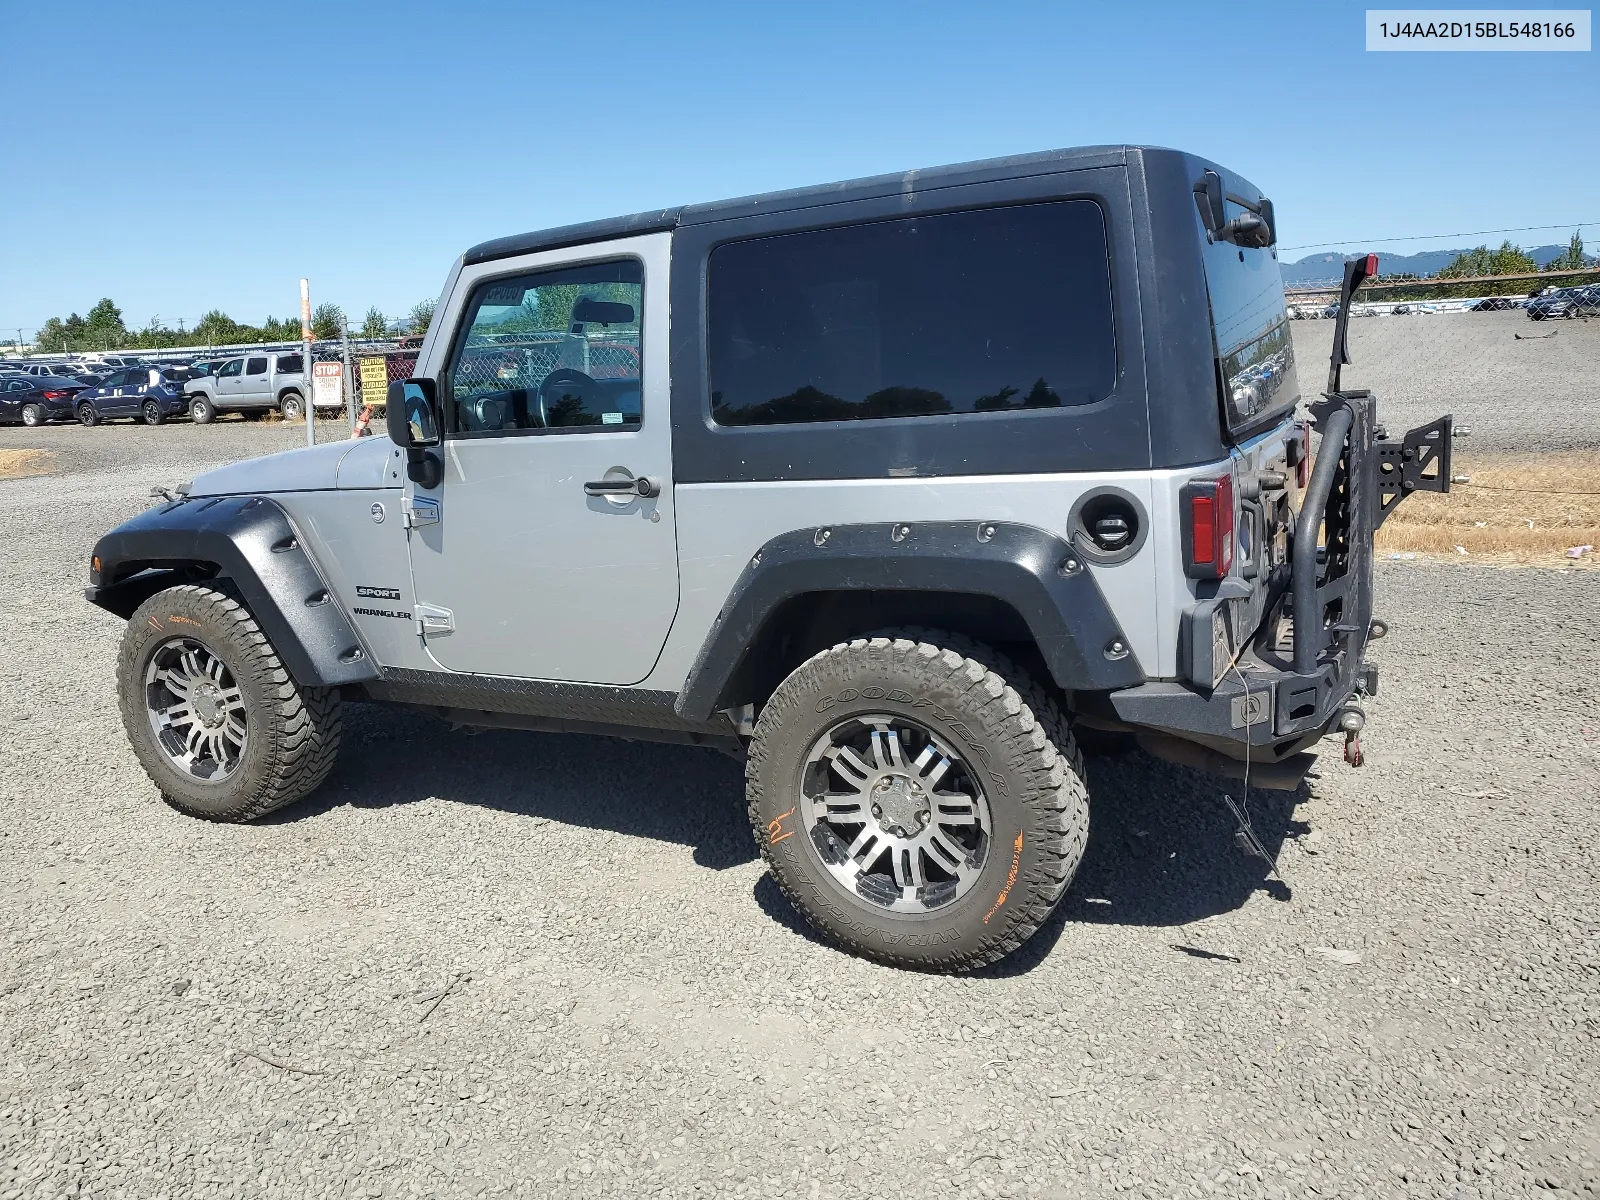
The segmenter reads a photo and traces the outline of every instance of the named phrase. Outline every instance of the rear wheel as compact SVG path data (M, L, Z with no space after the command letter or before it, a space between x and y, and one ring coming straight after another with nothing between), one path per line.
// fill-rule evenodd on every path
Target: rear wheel
M191 398L190 409L190 416L192 421L196 423L210 423L215 420L216 412L214 405L208 398L201 396Z
M304 416L304 406L302 398L298 392L287 392L280 399L280 409L285 420L297 420Z
M211 586L184 585L156 593L134 613L123 636L117 671L119 703L127 733L137 758L168 804L191 816L226 822L249 821L298 800L318 786L333 768L343 731L337 689L302 687L295 682L255 620L234 595Z
M905 630L837 645L805 662L778 687L757 722L747 761L747 797L758 841L779 887L811 924L845 948L891 964L935 970L970 969L999 960L1028 940L1059 900L1081 860L1089 824L1082 765L1070 731L1054 701L1021 670L985 646L939 631Z
M21 419L24 426L35 427L42 425L45 419L43 409L37 404L31 403L24 405L21 411Z
M77 409L77 416L80 423L87 427L93 427L102 423L103 418L96 406L91 402L82 402Z
M164 423L165 416L159 404L153 400L148 400L142 405L141 413L144 423L151 426L155 426Z

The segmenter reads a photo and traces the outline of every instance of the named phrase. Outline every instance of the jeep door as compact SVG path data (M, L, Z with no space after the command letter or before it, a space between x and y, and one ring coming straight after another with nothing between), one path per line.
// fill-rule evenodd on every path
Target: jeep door
M411 529L410 551L419 623L434 661L450 671L614 685L636 684L650 674L675 617L678 589L668 396L668 276L671 234L661 233L474 264L461 270L421 366L437 381L444 418L443 482L433 490L407 485L413 520L437 519Z

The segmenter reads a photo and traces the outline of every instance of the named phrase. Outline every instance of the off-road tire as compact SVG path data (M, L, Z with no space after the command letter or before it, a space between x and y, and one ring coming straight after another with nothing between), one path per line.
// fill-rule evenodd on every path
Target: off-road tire
M21 420L23 425L27 427L38 427L45 423L44 412L41 406L36 403L24 404L21 413Z
M216 410L214 405L208 398L201 396L196 396L191 398L189 409L191 421L195 423L212 423L216 417Z
M300 393L291 391L283 394L279 399L279 405L280 411L285 421L293 421L305 417L305 404Z
M1059 902L1081 861L1088 834L1089 809L1082 759L1058 704L1038 682L993 649L953 633L906 628L842 643L811 657L784 680L762 710L747 753L746 778L749 814L759 846L780 890L809 923L838 946L891 965L939 971L971 970L1000 960L1027 941ZM801 774L809 747L832 725L853 713L900 714L927 727L989 773L984 782L994 824L989 853L973 888L946 905L918 914L894 914L845 890L825 869L808 832L795 826Z
M141 414L143 422L149 426L157 426L163 424L166 417L157 401L146 401L141 407Z
M117 667L118 697L126 731L139 761L168 804L187 815L219 822L249 822L305 797L323 782L335 764L343 730L338 690L301 686L293 679L257 622L236 596L219 585L182 585L156 593L133 614L123 636ZM224 662L244 697L249 735L239 767L221 783L207 783L182 775L156 741L147 713L144 679L149 660L161 645L177 636L197 640Z

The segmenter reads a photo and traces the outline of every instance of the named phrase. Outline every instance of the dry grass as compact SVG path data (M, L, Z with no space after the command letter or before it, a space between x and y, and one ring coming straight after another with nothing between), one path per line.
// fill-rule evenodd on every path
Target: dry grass
M55 456L47 451L35 449L0 449L0 479L10 479L47 474L55 469Z
M1600 566L1600 553L1591 553L1576 561L1565 556L1567 548L1587 544L1600 548L1600 452L1573 452L1540 454L1456 455L1454 473L1470 475L1472 484L1454 486L1448 495L1420 493L1407 498L1385 523L1376 538L1379 557L1409 551L1461 560L1458 546L1467 550L1467 558L1509 564L1548 566Z

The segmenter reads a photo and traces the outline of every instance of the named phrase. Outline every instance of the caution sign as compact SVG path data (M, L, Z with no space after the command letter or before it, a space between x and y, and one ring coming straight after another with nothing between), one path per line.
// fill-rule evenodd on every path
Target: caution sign
M382 357L365 357L360 360L360 387L362 403L369 406L385 406L389 380L386 359Z

